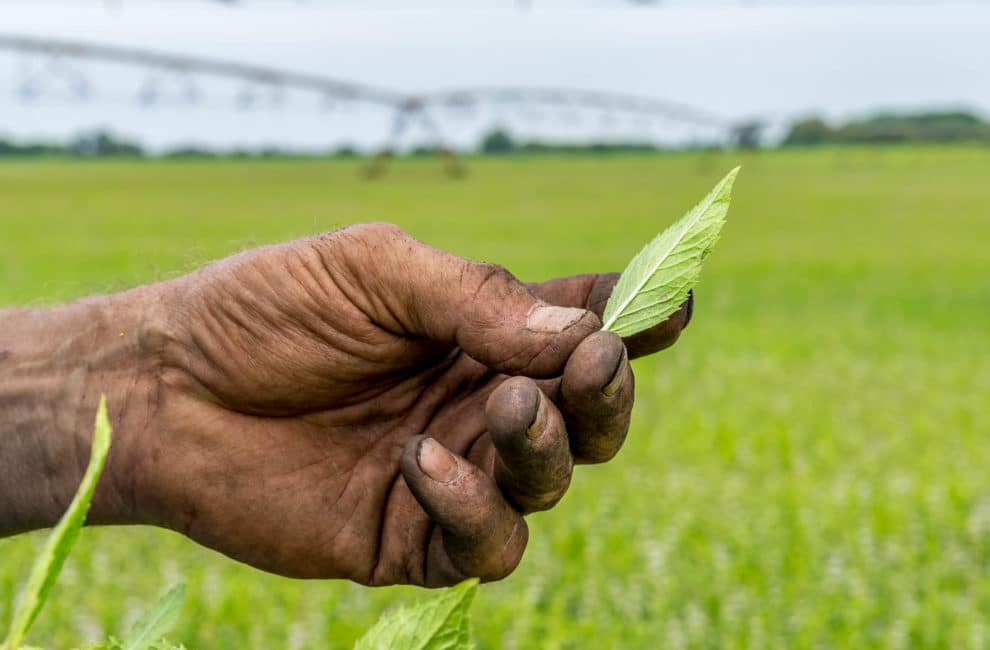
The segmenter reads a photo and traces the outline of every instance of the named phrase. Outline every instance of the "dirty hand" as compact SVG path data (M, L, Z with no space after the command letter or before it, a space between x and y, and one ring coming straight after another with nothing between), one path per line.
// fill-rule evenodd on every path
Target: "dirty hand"
M508 575L519 562L529 537L524 515L554 506L567 490L575 464L607 462L620 449L629 425L634 385L629 359L671 346L691 317L691 301L664 323L627 341L601 330L600 315L618 274L584 275L525 286L501 267L472 262L424 245L388 223L352 227L310 239L249 251L205 267L185 277L110 297L94 329L129 346L127 355L104 352L79 389L89 418L99 392L108 392L117 436L94 508L94 519L108 523L147 523L171 528L243 562L283 575L316 578L344 577L366 584L449 585L471 576L493 581Z

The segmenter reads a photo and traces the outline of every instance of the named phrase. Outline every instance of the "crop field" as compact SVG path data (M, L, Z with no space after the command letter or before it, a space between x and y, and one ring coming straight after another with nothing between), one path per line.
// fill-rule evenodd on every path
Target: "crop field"
M502 263L525 280L596 270L619 270L646 241L687 210L733 165L742 164L723 238L708 262L699 288L694 322L674 349L635 363L638 397L631 434L625 450L609 465L578 468L571 491L555 510L530 517L531 544L519 570L502 583L482 586L472 612L479 648L990 648L990 148L892 148L752 153L470 160L468 177L451 181L433 159L399 161L381 181L362 180L357 161L47 162L0 164L0 305L42 305L171 277L237 250L368 220L393 220L424 241L469 257ZM268 575L227 560L170 532L142 528L86 529L30 641L60 649L122 631L175 581L187 580L190 598L173 638L192 648L345 648L386 610L422 595L414 588L368 589L341 582L300 582ZM37 534L0 541L0 629L10 616L12 600L43 537Z

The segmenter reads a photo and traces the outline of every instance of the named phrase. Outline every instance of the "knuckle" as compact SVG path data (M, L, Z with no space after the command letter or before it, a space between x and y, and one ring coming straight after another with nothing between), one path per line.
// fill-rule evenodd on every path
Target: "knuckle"
M342 239L354 242L362 242L368 244L384 242L395 242L407 240L412 238L401 227L389 222L370 222L346 226L342 228L326 232L314 238L318 246L330 245Z
M492 292L494 297L498 297L507 293L507 289L517 282L515 276L503 266L496 264L484 262L480 263L469 263L470 273L463 273L460 278L462 287L468 295L478 296L483 292Z
M386 222L372 222L353 225L319 235L309 240L311 247L316 250L325 268L339 271L338 275L365 289L378 289L377 284L395 276L394 271L399 265L399 260L413 248L415 240L397 225Z
M381 221L382 222L372 222L359 226L370 234L391 239L406 239L411 237L401 227L393 223Z

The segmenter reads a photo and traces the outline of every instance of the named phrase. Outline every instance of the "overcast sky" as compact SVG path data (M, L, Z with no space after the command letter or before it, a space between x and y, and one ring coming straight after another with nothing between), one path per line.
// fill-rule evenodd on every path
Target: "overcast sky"
M969 107L990 114L990 3L852 3L818 7L799 2L744 6L712 0L703 7L670 0L658 8L643 8L616 2L535 2L530 10L518 11L512 2L485 2L468 11L439 0L411 11L398 3L316 2L259 2L238 9L204 2L123 2L109 8L101 2L0 1L0 33L64 37L258 63L337 77L411 92L442 88L509 84L563 86L637 93L688 103L731 117L766 116L776 119L814 112L838 119L881 108ZM372 109L323 111L313 98L287 96L285 108L275 111L236 111L232 107L240 86L198 82L206 106L195 110L175 108L141 109L133 99L148 73L83 63L95 100L82 105L70 103L56 82L37 103L26 105L17 99L22 67L38 63L0 52L0 136L57 137L98 125L109 126L157 148L192 142L223 146L273 145L318 148L346 141L370 147L384 138L388 116ZM475 127L443 119L440 125L455 142L476 138ZM549 124L518 124L520 130L553 130Z

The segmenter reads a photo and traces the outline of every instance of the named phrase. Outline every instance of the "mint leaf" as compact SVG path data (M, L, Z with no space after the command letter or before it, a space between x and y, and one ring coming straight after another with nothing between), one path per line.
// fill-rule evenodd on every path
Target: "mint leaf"
M151 609L142 616L120 643L121 650L146 650L161 640L174 626L177 622L185 601L185 585L180 583L159 600Z
M112 435L107 413L106 399L103 395L97 413L90 460L81 483L68 509L51 533L41 553L36 559L30 576L21 595L4 646L4 650L19 650L29 629L37 617L64 564L67 557L80 532L90 505L97 482L102 472L110 447Z
M355 644L354 650L465 650L471 647L469 609L478 589L478 579L471 579L444 591L410 608L401 608L385 615Z
M705 199L683 217L652 240L630 261L613 290L603 315L604 329L623 336L629 336L650 328L662 322L678 310L687 299L690 291L698 282L703 262L717 241L729 207L732 187L740 167L736 167L725 176Z

